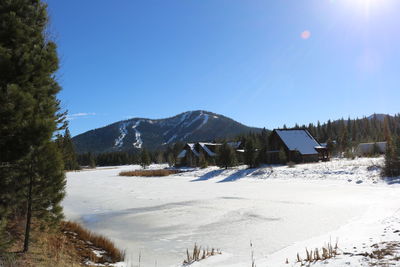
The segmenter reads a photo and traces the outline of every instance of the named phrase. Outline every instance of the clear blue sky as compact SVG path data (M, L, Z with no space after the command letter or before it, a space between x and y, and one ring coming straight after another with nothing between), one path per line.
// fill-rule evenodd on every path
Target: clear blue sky
M185 111L201 109L223 114L250 126L273 128L285 124L290 125L321 121L343 117L359 117L373 113L399 113L400 95L400 1L396 0L195 0L121 0L115 1L107 0L47 0L51 21L50 31L58 44L61 63L58 78L63 90L59 97L71 116L70 128L73 135L131 117L165 118Z

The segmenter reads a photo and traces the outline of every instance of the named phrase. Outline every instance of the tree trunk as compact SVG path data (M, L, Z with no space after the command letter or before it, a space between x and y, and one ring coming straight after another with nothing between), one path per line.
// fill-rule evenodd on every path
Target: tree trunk
M32 210L32 194L33 182L33 178L32 173L30 176L29 187L27 203L26 223L25 232L24 245L23 252L28 252L29 248L29 243L31 226Z

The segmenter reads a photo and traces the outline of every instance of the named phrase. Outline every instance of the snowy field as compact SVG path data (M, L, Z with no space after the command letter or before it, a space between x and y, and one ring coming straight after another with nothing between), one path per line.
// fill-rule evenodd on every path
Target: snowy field
M400 202L400 184L390 185L379 178L379 168L373 166L383 164L383 159L364 158L355 160L335 160L330 162L298 165L293 168L285 166L254 169L237 168L224 170L213 167L161 178L121 177L117 174L122 170L140 169L139 165L72 172L67 173L67 196L63 203L67 219L79 221L92 230L110 237L119 247L126 248L131 267L136 265L141 254L141 266L180 266L185 256L186 248L193 248L194 244L222 249L222 254L196 263L191 266L251 266L251 252L253 249L257 267L301 266L295 260L298 252L303 259L306 248L320 248L331 239L333 244L339 239L338 245L341 253L335 260L328 260L331 266L369 266L366 258L357 254L373 251L373 246L385 246L385 241L400 241ZM327 266L323 261L312 266ZM150 168L166 167L154 165ZM284 264L287 258L290 264Z

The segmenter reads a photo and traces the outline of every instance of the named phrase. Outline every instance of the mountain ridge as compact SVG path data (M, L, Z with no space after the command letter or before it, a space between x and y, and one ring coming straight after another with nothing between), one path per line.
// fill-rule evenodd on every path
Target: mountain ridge
M231 138L244 133L261 131L261 128L249 127L223 115L203 110L195 110L181 113L164 119L134 118L119 121L106 126L88 131L73 137L73 141L76 147L77 153L92 152L97 153L119 151L133 151L145 148L152 150L158 149L176 142L187 142L210 141L223 138Z

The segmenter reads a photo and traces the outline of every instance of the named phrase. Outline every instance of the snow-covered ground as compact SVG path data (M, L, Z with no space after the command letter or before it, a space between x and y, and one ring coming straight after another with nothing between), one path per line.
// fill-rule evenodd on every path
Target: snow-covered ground
M192 248L194 244L222 249L222 254L193 264L193 266L251 266L251 253L253 249L256 266L300 266L295 260L298 252L301 258L305 258L305 248L320 248L330 240L335 244L337 237L340 254L336 259L327 261L333 266L367 266L366 257L356 255L374 250L374 246L385 246L385 241L400 241L400 184L389 185L380 179L378 165L383 163L382 159L363 158L354 160L334 160L330 162L297 165L293 168L279 166L248 169L241 167L225 170L213 167L161 178L121 177L117 174L122 170L139 169L138 165L73 172L67 173L67 196L63 204L67 218L83 222L88 228L112 238L121 248L126 248L132 266L136 266L140 253L142 266L179 266L185 257L186 248ZM325 262L314 265L326 266ZM166 167L155 165L151 168Z

